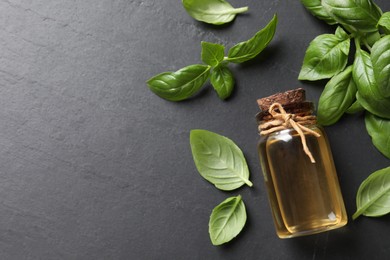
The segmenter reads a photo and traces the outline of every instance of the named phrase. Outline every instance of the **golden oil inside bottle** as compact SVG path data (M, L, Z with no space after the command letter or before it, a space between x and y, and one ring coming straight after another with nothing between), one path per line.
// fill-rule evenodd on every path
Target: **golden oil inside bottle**
M320 138L310 134L305 134L307 145L316 161L313 164L303 150L301 139L297 132L293 129L282 130L262 137L258 146L261 163L277 233L280 238L285 238L312 234L344 226L347 222L347 217L330 148L324 131L318 125L310 125L310 129L320 133Z

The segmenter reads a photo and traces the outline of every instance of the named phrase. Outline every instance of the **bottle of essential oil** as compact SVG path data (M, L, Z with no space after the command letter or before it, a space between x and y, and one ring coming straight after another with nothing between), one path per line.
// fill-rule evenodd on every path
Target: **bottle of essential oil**
M347 216L329 144L324 131L316 122L313 112L313 103L305 101L305 91L300 88L257 100L262 111L256 115L261 136L258 146L258 150L263 173L277 234L281 238L287 238L317 233L344 226L347 222Z

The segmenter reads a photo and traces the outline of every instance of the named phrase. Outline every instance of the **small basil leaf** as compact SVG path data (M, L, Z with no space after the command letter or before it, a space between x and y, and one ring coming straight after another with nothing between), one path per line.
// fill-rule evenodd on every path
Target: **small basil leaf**
M357 210L353 215L353 219L355 219L361 215L372 217L377 217L382 216L390 212L390 167L388 167L377 171L371 174L367 179L363 181L358 190L356 198Z
M383 13L378 22L378 25L382 26L385 30L387 34L390 34L390 12L386 12L384 13Z
M224 190L233 190L238 188L244 184L250 186L254 185L249 180L249 170L243 154L239 147L231 140L225 137L209 131L197 129L198 130L191 130L190 137L190 142L193 158L198 171L204 178L213 184L219 189Z
M224 0L182 0L183 5L188 14L196 20L211 24L219 25L227 23L233 20L237 14L245 12L248 10L248 7L235 8L230 4Z
M336 0L322 0L322 4L326 11L338 22L343 25L345 25L349 28L351 28L356 31L367 32L371 32L377 30L376 26L382 13L379 7L374 3L370 0L342 0L344 1Z
M376 32L371 32L366 34L366 40L369 46L372 47L375 43L377 41L381 38L381 36L379 32L380 31L374 31Z
M249 60L255 57L264 50L264 49L269 43L272 40L275 33L277 22L277 18L276 13L270 22L262 29L258 32L250 39L246 41L238 43L229 50L227 60L234 63L241 63Z
M335 34L335 36L339 38L341 40L345 40L349 38L349 37L348 33L344 31L342 27L338 26L336 29ZM349 51L348 49L347 53L347 55Z
M347 34L340 28L336 30L337 35L329 34L324 34L316 37L310 44L306 51L302 67L298 77L299 80L318 80L332 77L333 76L344 69L347 63L350 46L350 40Z
M217 93L220 99L224 99L228 98L231 94L234 87L234 78L232 73L229 69L229 68L222 64L212 70L210 80L213 87Z
M245 205L240 195L236 197L231 197L225 200L213 209L210 217L209 224L209 232L211 241L213 245L220 245L230 241L238 235L241 231L245 225L247 217Z
M224 58L224 46L219 44L211 43L202 41L201 43L202 49L201 54L201 58L203 62L211 66L217 66Z
M378 116L386 118L390 118L390 99L382 96L379 91L375 78L374 74L371 60L369 54L363 50L359 49L356 52L353 68L353 79L357 86L358 90L356 97L358 101L365 109L374 114Z
M365 117L365 123L368 134L371 136L374 146L384 155L390 159L390 120L381 118L374 115L370 113L367 113Z
M320 97L319 102L317 116L318 122L323 125L330 125L335 123L351 105L355 99L357 89L352 77L352 66L349 66L343 71L331 78L331 79L326 85Z
M310 13L320 19L326 22L331 25L333 25L337 23L326 11L322 5L321 2L321 0L301 0L301 2Z
M379 91L384 97L390 97L390 35L387 35L375 43L372 48L371 53L371 57L375 78L378 85Z
M154 93L163 98L172 101L178 101L186 99L190 97L194 94L199 91L208 78L210 73L210 66L202 65L190 65L179 70L175 72L165 72L157 75L148 80L147 83L149 87Z
M355 100L355 102L344 112L348 114L353 114L359 112L364 111L364 107L357 101L359 100Z

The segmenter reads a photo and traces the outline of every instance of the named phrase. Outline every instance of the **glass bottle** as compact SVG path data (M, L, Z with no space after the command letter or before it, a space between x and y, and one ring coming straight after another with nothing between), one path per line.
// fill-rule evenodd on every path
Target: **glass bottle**
M290 127L261 136L258 146L259 155L277 235L281 238L287 238L318 233L347 225L347 216L328 140L323 129L313 120L308 120L304 126L319 134L318 138L311 133L303 131L307 147L315 161L311 161L308 155L304 150L301 137L294 128ZM256 115L259 125L275 120L268 110L272 103L280 103L287 113L303 117L313 114L313 104L305 101L305 93L303 89L296 89L257 100L262 111Z

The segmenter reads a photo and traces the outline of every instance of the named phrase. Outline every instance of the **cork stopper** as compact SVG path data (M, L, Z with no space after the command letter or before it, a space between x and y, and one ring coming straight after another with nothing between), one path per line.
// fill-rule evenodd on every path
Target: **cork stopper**
M284 92L277 93L267 97L262 98L257 100L257 102L259 106L262 111L268 111L269 107L275 102L279 103L283 106L284 106L296 103L300 103L304 102L306 98L305 91L302 87L297 89L291 90Z
M257 100L258 105L261 110L256 116L256 119L259 124L262 121L267 121L272 120L272 116L268 112L269 108L272 104L277 103L281 104L288 113L292 113L298 116L312 115L314 110L314 106L312 102L306 101L305 89L301 88L290 90L283 92L277 93L267 97L261 98Z

